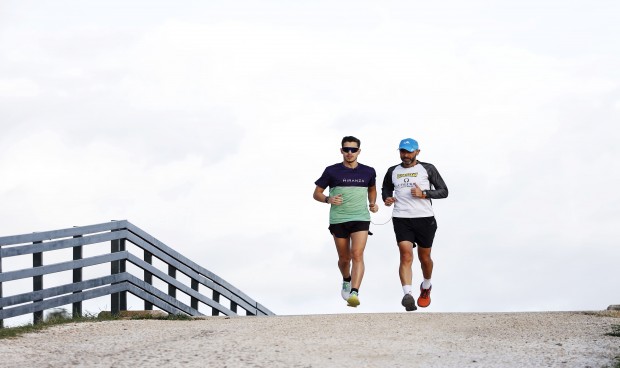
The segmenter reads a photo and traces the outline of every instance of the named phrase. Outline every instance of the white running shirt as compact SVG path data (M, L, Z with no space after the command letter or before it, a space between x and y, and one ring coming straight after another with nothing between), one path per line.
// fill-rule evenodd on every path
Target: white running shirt
M427 171L423 166L418 163L414 166L409 168L405 168L400 165L396 167L392 173L392 181L394 185L394 196L397 200L394 204L393 217L411 218L426 217L434 216L434 212L431 203L430 199L423 199L414 197L411 193L411 189L417 184L421 190L430 190L430 184Z

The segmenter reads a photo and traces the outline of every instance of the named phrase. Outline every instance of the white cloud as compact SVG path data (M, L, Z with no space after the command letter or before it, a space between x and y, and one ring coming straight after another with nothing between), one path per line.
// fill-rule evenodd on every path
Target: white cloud
M0 80L0 97L5 98L13 98L36 97L40 92L40 88L34 81L23 78L15 78L17 79Z

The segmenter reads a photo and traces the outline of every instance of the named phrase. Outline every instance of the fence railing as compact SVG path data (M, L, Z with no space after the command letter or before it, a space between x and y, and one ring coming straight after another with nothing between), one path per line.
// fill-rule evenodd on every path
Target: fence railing
M143 300L145 310L151 310L155 307L172 314L203 315L199 310L201 304L211 308L211 315L237 315L243 310L246 315L273 315L274 313L215 274L197 264L126 220L22 235L0 237L0 328L4 319L33 313L33 323L43 321L43 311L71 304L73 316L82 316L82 301L110 295L111 301L111 312L115 314L127 309L127 292ZM10 296L3 296L3 283L32 278L32 291ZM72 283L44 288L44 276L65 271L73 271ZM74 257L68 261L43 265L43 259L46 252L72 248ZM8 265L11 257L32 255L32 267L2 272L2 264ZM86 280L82 279L83 269L103 264L110 264L110 274ZM83 251L86 246L92 247L109 242L109 252L84 258ZM140 257L127 250L127 241L143 251ZM153 285L153 276L168 285L165 292ZM168 267L166 273L153 265L153 256ZM177 291L189 296L189 304L180 301L177 297ZM139 270L137 275L127 271L127 261ZM184 279L177 278L177 272L184 274Z

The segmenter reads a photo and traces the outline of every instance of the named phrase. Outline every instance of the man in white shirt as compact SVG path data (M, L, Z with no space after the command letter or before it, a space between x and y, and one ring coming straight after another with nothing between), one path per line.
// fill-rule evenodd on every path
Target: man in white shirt
M424 308L430 306L431 279L433 267L433 262L431 258L431 251L437 226L433 211L431 199L447 198L448 194L448 188L435 167L431 164L418 161L417 157L420 152L418 142L411 138L401 140L399 147L401 163L389 168L384 178L382 190L382 198L386 207L394 204L393 217L392 221L400 254L399 274L404 295L401 303L407 311L417 310L412 288L412 265L414 256L413 249L417 246L423 277L423 281L420 286L420 295L417 300L417 305Z

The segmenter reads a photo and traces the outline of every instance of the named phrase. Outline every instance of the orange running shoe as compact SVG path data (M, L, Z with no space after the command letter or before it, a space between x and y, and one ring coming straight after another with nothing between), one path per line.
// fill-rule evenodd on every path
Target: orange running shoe
M425 308L429 306L431 302L430 294L432 287L432 286L427 289L423 289L421 283L420 288L420 295L418 299L417 298L417 303L419 307Z

